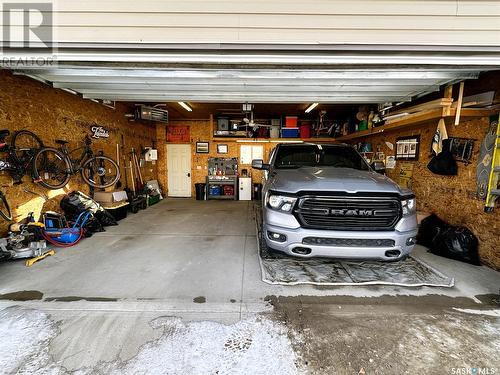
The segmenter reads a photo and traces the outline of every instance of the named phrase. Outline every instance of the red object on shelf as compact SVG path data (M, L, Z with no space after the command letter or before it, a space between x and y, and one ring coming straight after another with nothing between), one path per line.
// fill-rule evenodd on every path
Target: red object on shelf
M230 185L224 185L223 190L224 195L229 196L235 195L234 194L234 186Z
M301 124L299 128L300 128L300 138L305 139L311 138L311 125L309 124Z
M294 128L297 127L298 117L296 116L286 116L285 121L285 127L290 127Z

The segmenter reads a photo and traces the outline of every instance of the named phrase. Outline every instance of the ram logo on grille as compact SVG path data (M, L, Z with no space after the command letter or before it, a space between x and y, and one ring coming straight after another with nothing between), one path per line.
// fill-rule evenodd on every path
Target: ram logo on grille
M374 210L364 209L330 209L329 211L329 215L336 216L365 216L363 217L369 216L373 216L377 214Z

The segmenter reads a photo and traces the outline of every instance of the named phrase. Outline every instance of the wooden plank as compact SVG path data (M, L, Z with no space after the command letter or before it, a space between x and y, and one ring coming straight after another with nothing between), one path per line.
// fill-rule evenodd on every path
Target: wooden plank
M432 109L439 107L448 106L452 104L453 100L452 98L440 98L435 100L424 103L410 107L397 110L388 113L388 116L408 112L406 113L411 113L423 110L427 110Z
M464 81L460 82L459 90L458 103L457 105L454 123L455 127L456 126L459 124L461 111L462 109L463 96L464 88Z
M453 85L449 85L445 87L444 94L444 98L453 99ZM449 107L443 107L442 112L442 117L450 115L451 106Z

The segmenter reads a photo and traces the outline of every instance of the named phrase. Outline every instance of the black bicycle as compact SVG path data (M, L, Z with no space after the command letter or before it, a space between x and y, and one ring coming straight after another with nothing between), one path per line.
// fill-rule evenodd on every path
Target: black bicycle
M18 131L13 134L10 145L4 140L10 135L10 131L6 129L0 131L0 151L6 155L5 159L0 159L0 171L4 171L8 172L16 184L22 183L22 179L24 175L32 176L33 182L40 182L34 170L33 165L34 160L37 154L44 146L39 137L30 131L24 130ZM57 149L55 155L51 155L52 158L57 157L64 157ZM40 158L40 165L46 163L46 159Z
M120 171L116 162L107 156L94 154L91 148L92 141L90 137L85 136L84 146L70 151L67 146L68 141L62 140L56 140L56 143L62 146L58 149L49 147L44 147L36 154L33 167L35 176L39 179L39 183L47 188L52 189L64 186L68 183L72 175L80 172L83 179L88 185L98 188L105 188L113 185L120 179ZM79 157L72 159L71 154L81 150L82 151Z

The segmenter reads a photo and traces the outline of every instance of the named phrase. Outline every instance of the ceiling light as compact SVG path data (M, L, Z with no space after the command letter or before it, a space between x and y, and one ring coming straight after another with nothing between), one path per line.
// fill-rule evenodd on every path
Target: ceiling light
M317 107L319 103L312 103L305 111L305 113L309 113L310 112L315 108Z
M178 102L179 105L183 107L183 108L189 112L192 112L192 108L187 104L184 102Z

